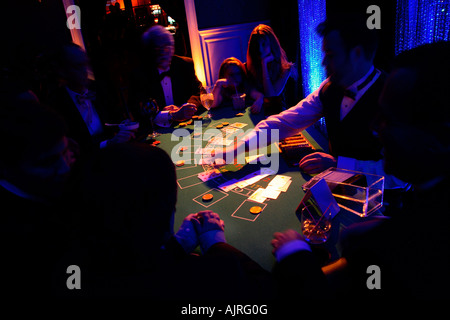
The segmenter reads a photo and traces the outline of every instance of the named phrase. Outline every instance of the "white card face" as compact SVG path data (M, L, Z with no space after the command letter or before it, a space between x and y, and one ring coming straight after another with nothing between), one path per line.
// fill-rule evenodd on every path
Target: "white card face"
M242 188L257 182L267 176L269 175L265 174L258 174L260 173L259 170L255 172L244 177L245 178L240 179L236 185L237 187Z
M267 187L268 188L264 189L263 196L267 198L273 199L277 199L281 192L282 191L273 188Z
M238 181L236 179L232 179L218 186L218 188L226 192L227 192L235 188Z
M198 174L198 177L204 182L205 182L218 177L222 175L221 174L219 170L215 169L214 169L212 170L211 170Z
M340 208L330 190L324 178L320 179L310 190L316 202L323 213L330 214L331 219L339 212Z
M286 182L284 186L280 187L277 187L276 189L282 192L287 192L288 189L292 182L292 180L290 180Z
M283 187L287 182L291 180L291 177L288 176L278 175L269 183L269 186L279 188Z
M265 188L260 188L256 190L248 199L256 202L263 203L266 199L267 198L263 196Z

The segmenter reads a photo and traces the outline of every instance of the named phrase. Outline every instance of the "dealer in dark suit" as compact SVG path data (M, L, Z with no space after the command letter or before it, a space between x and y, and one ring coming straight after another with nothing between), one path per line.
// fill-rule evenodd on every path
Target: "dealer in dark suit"
M148 115L144 109L146 103L149 99L153 99L157 102L159 109L155 117L155 123L160 126L165 127L169 127L173 121L183 121L191 118L201 105L200 96L200 92L202 85L196 76L192 59L174 55L174 42L173 35L163 27L159 25L155 25L148 29L142 36L143 54L142 67L133 71L130 77L129 102L131 108L134 116L141 120Z

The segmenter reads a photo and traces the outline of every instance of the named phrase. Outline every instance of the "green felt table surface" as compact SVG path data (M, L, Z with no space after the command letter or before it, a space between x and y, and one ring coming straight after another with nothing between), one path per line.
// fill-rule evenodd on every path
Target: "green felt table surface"
M262 205L248 200L249 196L260 187L265 188L275 175L270 176L242 189L235 189L226 193L216 187L222 183L233 178L238 179L261 168L270 165L248 164L241 166L227 166L231 171L222 173L222 177L203 182L196 176L208 167L187 163L180 167L176 167L178 187L178 195L175 218L174 229L178 229L183 219L189 214L205 210L211 210L219 214L221 218L225 223L225 234L227 242L252 258L267 270L271 269L275 261L270 243L274 233L290 229L300 231L300 222L295 212L304 194L301 186L312 177L302 172L296 167L289 167L280 155L278 174L292 177L292 182L287 191L281 193L277 199L267 199ZM157 128L161 135L155 139L162 142L158 145L170 155L176 155L182 141L178 136L192 137L194 130L199 131L201 126L203 133L223 122L236 123L245 123L244 131L251 129L264 118L262 114L254 115L247 109L242 117L236 117L237 112L230 108L212 110L212 118L198 121L181 129L178 125L171 128ZM350 224L362 220L357 216L342 210L334 219L330 238L325 245L333 260L340 256L340 247L338 241L340 231ZM314 147L320 151L322 149L316 140L320 140L320 136L308 129L302 133ZM256 205L264 209L259 215L254 215L249 212L249 208ZM273 158L279 156L278 149L272 145L267 156ZM204 193L212 193L214 197L211 201L205 202L201 199ZM204 147L208 141L191 139L192 145L201 143ZM317 138L313 140L312 135Z

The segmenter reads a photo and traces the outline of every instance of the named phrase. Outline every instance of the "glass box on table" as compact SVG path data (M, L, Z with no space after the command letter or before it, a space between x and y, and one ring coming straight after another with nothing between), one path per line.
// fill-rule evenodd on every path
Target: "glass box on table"
M330 168L325 171L315 176L301 187L306 192L321 179L324 178L339 206L345 210L353 213L361 217L366 217L373 213L381 208L383 204L384 184L384 177L377 175L338 168Z

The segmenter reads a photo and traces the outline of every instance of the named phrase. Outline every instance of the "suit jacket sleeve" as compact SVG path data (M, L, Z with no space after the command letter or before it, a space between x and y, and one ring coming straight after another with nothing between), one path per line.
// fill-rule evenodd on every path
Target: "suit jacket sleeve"
M247 288L248 292L252 297L252 299L265 299L273 297L273 279L271 273L262 268L261 266L241 251L226 243L220 242L211 246L204 256L206 259L218 261L220 265L229 270L240 270L234 275L241 278L242 288ZM238 294L235 291L234 294Z
M275 265L273 272L277 288L277 294L279 298L288 300L297 299L300 297L322 299L329 292L326 278L320 267L312 253L308 251L299 251L288 256Z

